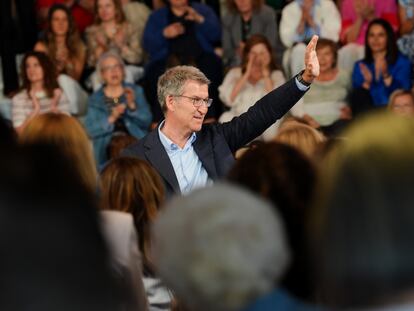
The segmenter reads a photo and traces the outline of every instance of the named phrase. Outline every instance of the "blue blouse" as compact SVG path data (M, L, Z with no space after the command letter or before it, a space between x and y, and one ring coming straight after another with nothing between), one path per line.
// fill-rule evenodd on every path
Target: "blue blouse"
M388 104L388 99L392 92L398 89L402 89L409 90L411 87L411 64L408 58L399 53L397 60L394 64L388 64L388 72L393 78L390 86L386 86L381 75L378 80L373 79L369 90L375 106L384 106ZM364 82L364 79L359 66L360 63L364 63L369 69L374 78L375 76L375 63L367 63L361 60L355 64L352 76L352 83L354 88L361 88Z

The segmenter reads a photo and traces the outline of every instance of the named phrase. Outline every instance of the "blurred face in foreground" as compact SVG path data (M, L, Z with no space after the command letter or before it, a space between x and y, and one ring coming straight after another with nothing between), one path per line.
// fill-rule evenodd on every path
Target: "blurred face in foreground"
M394 99L391 110L395 113L402 116L414 116L414 103L413 98L411 95L407 94L403 94L398 96Z

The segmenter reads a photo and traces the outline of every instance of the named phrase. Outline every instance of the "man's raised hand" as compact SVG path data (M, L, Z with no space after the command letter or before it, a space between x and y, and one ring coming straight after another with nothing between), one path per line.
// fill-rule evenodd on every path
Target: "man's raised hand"
M316 53L316 47L318 39L318 35L314 35L309 43L306 48L305 55L305 70L303 74L303 78L306 82L311 83L312 83L315 77L319 76L320 68L318 59Z

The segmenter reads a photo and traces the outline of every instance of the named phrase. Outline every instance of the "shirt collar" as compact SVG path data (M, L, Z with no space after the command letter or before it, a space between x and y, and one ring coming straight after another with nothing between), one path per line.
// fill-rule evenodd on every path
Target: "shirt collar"
M167 137L161 130L165 122L165 120L163 120L158 127L158 134L162 144L167 152L168 153L176 151L180 149L182 149L181 148ZM183 150L188 148L193 145L197 137L197 136L195 132L193 132L183 148L182 147Z

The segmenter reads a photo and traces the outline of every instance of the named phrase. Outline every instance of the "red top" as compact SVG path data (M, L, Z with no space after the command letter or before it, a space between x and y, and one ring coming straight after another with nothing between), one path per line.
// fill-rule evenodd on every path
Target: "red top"
M82 7L75 3L71 8L72 15L74 19L76 25L80 33L82 33L87 27L93 23L94 18L93 14L88 11ZM64 4L66 0L36 0L36 9L38 10L42 9L49 8L55 4ZM46 24L44 24L40 27L45 28Z

